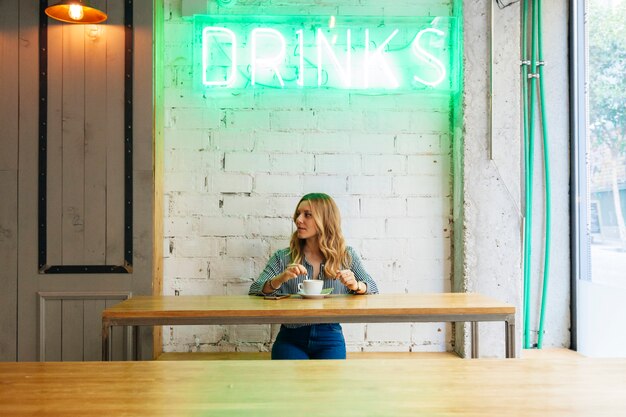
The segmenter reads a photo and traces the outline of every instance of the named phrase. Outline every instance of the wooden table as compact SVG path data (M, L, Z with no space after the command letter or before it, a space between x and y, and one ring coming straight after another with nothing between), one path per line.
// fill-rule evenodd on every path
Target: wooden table
M111 326L133 326L135 351L137 346L137 325L184 325L292 323L334 323L427 322L472 322L472 357L478 357L478 338L477 323L483 321L501 321L505 323L505 343L506 357L515 357L515 307L485 296L473 293L438 293L434 294L385 294L354 296L350 295L339 295L321 299L303 299L297 296L279 300L269 300L256 296L145 296L133 297L103 311L102 316L102 344L103 360L110 360L110 338Z
M16 417L31 416L94 416L103 417L132 416L197 417L201 416L308 417L356 417L373 416L390 417L624 417L626 409L626 359L552 359L546 360L504 359L449 360L444 359L341 361L219 361L161 362L0 363L0 415Z

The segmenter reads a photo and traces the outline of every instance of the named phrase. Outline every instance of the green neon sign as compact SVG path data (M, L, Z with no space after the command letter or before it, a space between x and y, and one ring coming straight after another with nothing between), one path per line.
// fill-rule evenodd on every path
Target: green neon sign
M412 90L447 94L458 91L460 59L458 53L459 35L456 17L390 18L298 16L282 17L194 16L194 77L198 86L207 89L271 88L276 89L324 88L331 89L403 91Z

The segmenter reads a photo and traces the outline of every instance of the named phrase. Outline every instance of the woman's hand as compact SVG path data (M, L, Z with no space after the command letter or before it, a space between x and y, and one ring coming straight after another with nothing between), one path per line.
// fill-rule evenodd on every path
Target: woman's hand
M283 283L295 278L300 275L307 275L307 270L303 265L297 264L289 264L284 271L280 274L272 278L268 279L263 287L262 292L268 294L279 290Z
M358 282L355 277L354 272L348 269L344 269L346 270L341 270L337 272L336 277L345 286L352 291L358 291L360 287L359 286Z
M289 264L283 272L279 276L281 279L281 284L287 281L295 278L301 275L307 275L307 270L303 265L299 264Z

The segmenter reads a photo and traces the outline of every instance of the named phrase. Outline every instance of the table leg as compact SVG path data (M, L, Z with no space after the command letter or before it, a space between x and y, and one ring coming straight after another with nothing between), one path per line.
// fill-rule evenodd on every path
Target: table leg
M133 360L139 360L139 326L132 326L132 334L133 354Z
M505 321L505 327L506 349L506 358L516 358L515 347L515 318Z
M110 345L110 341L111 327L108 322L103 321L102 328L102 361L110 361L111 359L110 353L111 353Z
M474 358L478 358L479 344L478 326L478 322L471 322L471 357Z

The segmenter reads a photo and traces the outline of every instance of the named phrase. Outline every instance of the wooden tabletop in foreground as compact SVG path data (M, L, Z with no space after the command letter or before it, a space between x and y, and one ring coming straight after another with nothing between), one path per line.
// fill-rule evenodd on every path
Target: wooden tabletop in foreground
M0 416L131 416L195 417L199 416L308 417L358 416L407 417L612 417L625 416L626 410L626 359L550 358L549 360L505 359L450 360L442 359L402 360L287 361L92 362L86 363L0 363Z
M297 296L279 300L267 300L258 296L139 296L131 298L105 310L102 319L129 318L172 317L197 317L228 316L232 317L253 315L261 317L281 317L287 315L291 317L308 316L314 312L316 316L339 316L348 314L362 316L467 314L492 315L515 314L515 306L476 293L437 293L435 294L383 294L356 296L350 295L332 296L322 299L303 299Z

